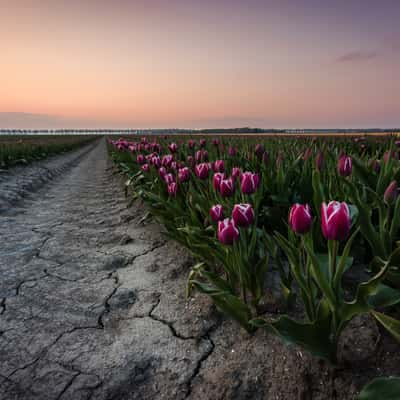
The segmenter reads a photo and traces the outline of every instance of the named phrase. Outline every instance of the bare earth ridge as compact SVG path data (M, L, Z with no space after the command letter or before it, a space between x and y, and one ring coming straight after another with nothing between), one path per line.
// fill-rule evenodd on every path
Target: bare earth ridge
M280 339L261 330L252 335L245 334L236 324L221 317L207 298L200 296L185 300L185 283L188 271L193 262L188 252L166 239L157 223L143 222L144 208L139 202L128 208L119 177L115 175L106 153L105 140L73 152L29 166L17 168L0 174L0 399L16 399L322 399L352 399L361 386L377 375L400 375L400 355L391 351L397 349L395 343L368 318L354 322L354 326L362 324L362 334L355 335L349 327L343 347L344 367L333 369L297 348L285 346Z

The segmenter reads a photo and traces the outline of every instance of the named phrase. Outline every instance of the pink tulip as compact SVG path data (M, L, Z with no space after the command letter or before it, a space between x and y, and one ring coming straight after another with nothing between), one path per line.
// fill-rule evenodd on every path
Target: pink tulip
M213 165L213 168L214 172L224 172L225 169L224 160L216 160Z
M150 169L150 168L149 164L146 163L142 165L141 168L144 172L148 172Z
M242 193L247 194L251 194L255 192L259 185L259 176L258 174L254 174L250 172L244 172L241 177L241 189Z
M232 178L230 177L231 178L223 179L221 180L219 190L222 197L231 197L234 193L234 182Z
M231 175L234 180L235 180L241 176L242 174L242 172L240 168L238 167L233 167L232 170Z
M164 155L162 158L162 166L169 168L170 167L172 162L173 162L173 156L169 154L168 155Z
M146 161L145 157L143 156L145 155L139 154L137 156L137 163L140 164L144 164Z
M348 205L344 202L331 201L327 204L323 202L321 208L321 213L322 231L325 238L329 240L344 240L348 237L350 230L351 224L351 220Z
M217 230L218 240L222 243L228 245L232 245L234 241L238 239L239 237L239 231L236 226L233 220L227 218L223 220L218 222L218 232Z
M165 182L169 185L171 183L175 182L175 176L173 174L169 173L164 176L164 178Z
M340 175L346 177L351 175L352 171L352 161L351 157L344 155L340 157L338 163L338 171Z
M197 152L196 150L195 156L196 162L200 163L203 159L203 152L202 150L198 150Z
M209 174L209 167L208 163L200 163L202 164L197 164L195 167L195 173L198 178L203 180L208 178Z
M190 171L188 167L185 167L178 170L178 175L179 179L181 182L185 182L189 180L190 178Z
M167 188L168 192L168 194L172 197L176 197L177 192L178 188L178 187L177 183L173 182L169 183Z
M151 162L156 168L160 168L161 166L161 160L159 156L154 156L151 158Z
M159 169L159 173L160 177L164 179L165 175L166 177L167 171L165 167L160 167Z
M395 202L399 194L399 188L397 183L395 180L391 182L387 188L384 193L384 201L389 204L391 204Z
M311 211L308 205L294 204L291 208L289 215L289 222L288 220L290 226L293 231L299 234L303 234L309 232L311 228L312 222L312 218Z
M168 147L171 152L172 153L176 153L178 149L178 145L175 143L170 143L168 146Z
M220 185L221 181L225 178L225 175L226 174L217 172L213 176L213 186L215 190L219 190Z
M222 221L224 217L223 210L223 206L219 204L217 205L213 205L215 206L211 207L210 212L211 219L215 222Z
M254 223L255 216L253 207L249 204L235 204L232 213L232 218L235 223L237 226L246 227Z

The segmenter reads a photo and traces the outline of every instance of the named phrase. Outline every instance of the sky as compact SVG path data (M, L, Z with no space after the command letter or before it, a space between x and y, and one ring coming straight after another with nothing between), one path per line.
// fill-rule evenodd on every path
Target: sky
M246 126L270 128L335 128L400 127L400 1L396 0L230 0L112 0L11 0L0 0L0 128L94 128L103 127L126 128L216 128Z

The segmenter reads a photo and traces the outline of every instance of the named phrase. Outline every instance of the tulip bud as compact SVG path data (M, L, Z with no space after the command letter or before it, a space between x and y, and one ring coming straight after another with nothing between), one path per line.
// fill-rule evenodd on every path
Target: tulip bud
M175 176L173 174L169 173L164 176L165 183L166 182L168 184L175 182Z
M177 183L173 182L172 182L167 185L168 194L172 197L176 197L177 192L178 188L178 187Z
M223 206L219 204L217 205L213 205L215 206L211 207L210 212L211 219L215 222L222 221L224 217L223 212Z
M251 194L255 192L259 184L259 178L258 174L254 174L250 172L244 172L241 177L241 189L242 193L247 194Z
M228 154L230 157L234 157L236 154L237 153L235 148L231 146L230 146L228 150Z
M338 171L340 175L346 177L351 175L352 171L352 160L350 156L348 156L344 155L340 157L338 163Z
M176 143L170 143L168 146L168 147L171 152L171 153L175 153L177 151L178 147Z
M380 163L380 161L378 160L371 160L370 162L370 166L372 166L372 170L373 169L375 173L379 174L381 168Z
M195 162L193 156L189 156L191 155L187 156L187 162L190 167L193 167Z
M142 171L147 172L151 169L150 168L149 164L146 163L141 166Z
M323 169L324 163L324 157L322 152L319 152L316 158L316 168L319 172L320 171Z
M257 144L255 147L255 153L258 158L261 158L264 152L264 146L261 144Z
M254 211L254 210L250 204L235 204L232 213L232 218L235 223L237 226L246 227L254 223L255 216Z
M206 149L204 152L203 150L203 159L204 161L208 161L209 157L208 152Z
M239 231L236 226L233 220L227 218L223 220L218 222L218 228L217 232L219 241L224 244L229 245L233 244L233 242L239 238Z
M224 172L225 168L224 167L224 160L216 160L213 165L213 168L214 172Z
M303 234L309 232L311 228L312 220L311 211L308 205L294 204L291 208L289 215L289 222L288 220L290 226L293 231L299 234Z
M178 177L181 182L185 182L189 180L190 178L190 171L188 167L183 167L185 168L180 168L178 171Z
M391 204L395 202L399 194L399 189L396 181L395 180L391 182L387 188L384 193L384 200L387 204Z
M220 143L218 138L214 138L212 141L212 142L214 146L218 146L219 144Z
M198 150L195 154L195 156L196 162L200 163L203 159L203 152L202 150Z
M235 180L240 177L242 173L241 169L237 167L233 167L232 170L231 175L234 180Z
M199 143L200 147L205 147L206 143L206 140L203 138L199 140Z
M198 178L203 180L208 178L209 174L209 165L206 163L202 163L195 166L195 173Z
M234 182L232 178L230 177L231 178L223 179L221 180L219 189L221 196L225 197L229 197L233 195L234 193Z
M188 146L191 150L192 149L195 147L195 141L191 139L188 141Z
M144 164L146 160L144 156L145 155L139 154L137 156L137 163L140 164Z
M225 177L224 173L218 173L220 172L213 174L213 186L215 190L219 190L220 184L221 182Z
M159 170L159 174L162 179L164 179L167 173L167 171L165 167L160 167Z
M323 202L321 208L321 213L322 231L325 238L329 240L344 240L348 237L350 230L351 224L351 220L348 205L344 202L331 201L327 204Z

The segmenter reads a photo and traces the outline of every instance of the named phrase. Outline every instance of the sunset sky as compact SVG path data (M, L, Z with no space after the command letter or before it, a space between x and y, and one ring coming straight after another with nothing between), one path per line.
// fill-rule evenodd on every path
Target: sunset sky
M121 127L131 128L170 127L195 128L247 126L286 128L303 127L317 128L338 127L400 127L400 0L212 0L103 1L79 0L0 0L0 128Z

